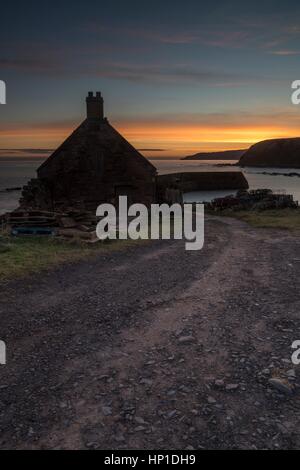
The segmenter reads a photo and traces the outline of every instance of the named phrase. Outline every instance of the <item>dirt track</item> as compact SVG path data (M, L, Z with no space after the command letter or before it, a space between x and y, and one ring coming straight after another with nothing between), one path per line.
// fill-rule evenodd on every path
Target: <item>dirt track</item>
M7 342L8 364L0 367L0 448L94 448L105 449L300 448L300 392L300 369L291 363L291 343L300 338L300 238L283 231L256 230L238 221L211 219L206 224L205 248L199 252L185 252L183 242L153 242L126 251L63 267L53 272L24 281L16 281L1 287L0 306L0 338ZM269 385L270 376L282 377L293 368L297 378L289 377L295 389L292 395L282 394Z

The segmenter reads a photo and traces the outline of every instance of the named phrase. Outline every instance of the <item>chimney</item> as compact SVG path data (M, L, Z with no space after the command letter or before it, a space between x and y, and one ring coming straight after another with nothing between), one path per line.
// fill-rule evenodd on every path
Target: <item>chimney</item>
M100 92L96 92L96 95L94 96L93 92L89 92L87 98L86 97L87 109L87 119L94 119L103 120L104 118L104 110L103 108L104 102Z

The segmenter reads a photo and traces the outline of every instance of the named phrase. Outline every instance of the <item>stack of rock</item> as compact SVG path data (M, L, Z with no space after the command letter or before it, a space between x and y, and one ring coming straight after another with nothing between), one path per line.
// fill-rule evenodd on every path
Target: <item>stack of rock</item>
M275 209L294 208L298 208L298 202L293 200L293 196L282 193L275 193L269 189L259 189L257 190L252 190L248 191L244 190L238 191L237 196L231 195L221 198L217 198L207 205L209 208L216 210L229 209L237 211L238 210L262 210Z

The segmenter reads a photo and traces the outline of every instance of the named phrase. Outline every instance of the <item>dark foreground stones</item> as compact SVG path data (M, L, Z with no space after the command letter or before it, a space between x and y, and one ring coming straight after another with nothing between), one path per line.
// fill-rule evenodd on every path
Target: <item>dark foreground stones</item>
M297 287L300 271L300 240L298 236L277 230L255 230L238 221L219 221L215 219L206 222L205 248L198 252L186 252L182 242L153 242L129 248L122 252L99 255L95 259L62 267L58 270L23 280L14 281L0 288L0 323L1 339L7 343L8 361L0 370L0 444L3 449L28 448L45 449L296 449L300 447L299 424L299 367L291 363L292 344L299 336L300 293ZM293 390L288 394L278 380Z

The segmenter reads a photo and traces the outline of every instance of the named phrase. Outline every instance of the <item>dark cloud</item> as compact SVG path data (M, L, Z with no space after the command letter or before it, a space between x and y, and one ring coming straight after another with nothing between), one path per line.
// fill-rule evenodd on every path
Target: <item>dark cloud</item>
M271 83L275 81L274 78L270 78L257 75L250 76L216 69L211 70L182 63L177 65L173 64L164 65L157 63L149 64L123 63L102 61L94 56L91 57L85 56L84 63L80 66L77 64L63 63L60 59L57 62L46 59L12 59L0 58L0 66L2 70L13 69L23 71L44 73L51 76L64 74L68 76L76 77L81 76L99 77L132 82L141 83L167 85L193 85L204 84L214 87L229 87L251 85L260 85L266 82Z
M151 84L184 85L194 85L205 84L212 87L233 87L249 85L261 85L265 83L270 84L279 82L276 79L257 75L251 75L226 72L222 70L211 70L192 67L188 64L170 65L166 66L162 65L144 65L146 66L111 63L113 64L104 64L97 70L91 68L91 73L95 74L99 77L137 82L141 82Z
M264 49L272 48L272 45L284 44L300 35L300 27L296 24L282 21L281 17L271 16L259 18L255 21L243 18L231 18L226 21L207 24L201 24L201 18L197 28L187 25L184 27L180 26L175 28L168 26L154 28L150 26L142 28L138 26L134 28L122 25L99 25L99 23L90 22L86 27L87 32L94 34L103 40L107 39L110 40L119 37L121 40L119 44L120 47L125 44L125 40L130 40L135 42L140 48L141 42L147 43L148 42L168 45L172 46L181 45L199 45L210 47L240 49L244 48L251 49Z
M42 59L33 59L27 58L29 59L17 58L6 58L0 57L0 67L5 70L6 69L12 69L24 71L28 70L40 72L41 71L48 71L52 70L54 65L48 58ZM57 69L57 64L55 66Z

